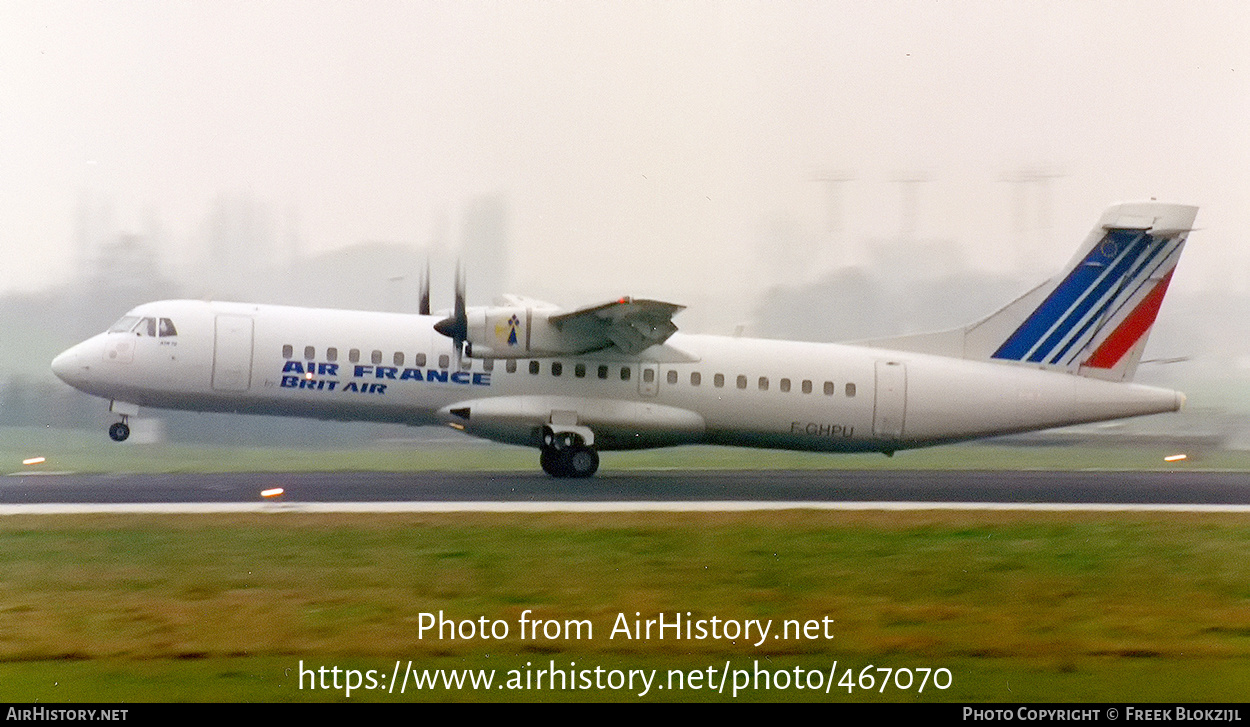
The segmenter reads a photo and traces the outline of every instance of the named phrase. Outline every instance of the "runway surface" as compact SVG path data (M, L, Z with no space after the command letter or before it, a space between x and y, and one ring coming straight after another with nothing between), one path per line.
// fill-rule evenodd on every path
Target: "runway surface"
M181 503L186 504L276 502L261 497L263 489L282 488L281 503L600 503L757 503L770 509L788 503L903 503L1131 505L1250 505L1250 473L1183 471L1179 472L1029 471L700 471L608 472L587 480L554 479L541 474L520 472L336 473L111 475L44 474L0 478L0 506L60 503L113 504Z

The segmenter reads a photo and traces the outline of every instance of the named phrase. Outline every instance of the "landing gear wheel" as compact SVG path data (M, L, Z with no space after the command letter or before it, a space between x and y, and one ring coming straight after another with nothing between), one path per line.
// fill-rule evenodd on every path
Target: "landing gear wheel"
M599 465L599 457L597 451L589 447L579 446L568 449L543 448L540 455L540 463L544 471L554 477L586 478L592 476L596 472Z
M123 422L116 422L110 426L108 432L111 439L118 442L123 442L130 436L130 429L127 423Z
M580 447L568 451L565 458L566 470L569 477L584 478L592 476L596 472L599 465L599 457L596 450L586 447Z
M565 452L548 448L543 448L540 455L540 464L543 470L548 474L554 477L562 477L566 476L563 464Z

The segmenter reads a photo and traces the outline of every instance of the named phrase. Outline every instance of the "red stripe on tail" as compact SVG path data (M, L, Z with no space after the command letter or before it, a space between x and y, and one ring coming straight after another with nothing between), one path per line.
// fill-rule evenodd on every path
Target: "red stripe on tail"
M1110 369L1115 367L1126 353L1130 350L1153 325L1174 271L1169 272L1116 329L1093 353L1083 364L1088 367L1102 369Z

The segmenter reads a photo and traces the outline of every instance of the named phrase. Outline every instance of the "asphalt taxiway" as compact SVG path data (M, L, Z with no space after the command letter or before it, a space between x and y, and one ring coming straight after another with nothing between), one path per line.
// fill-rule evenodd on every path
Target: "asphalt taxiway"
M771 508L790 503L949 503L1019 505L1217 505L1250 506L1250 473L1201 471L1145 472L1069 471L702 471L603 472L587 480L555 479L540 473L512 472L134 474L50 474L0 477L0 506L44 504L188 504L273 502L260 494L281 487L280 502L289 503L744 503L758 503Z

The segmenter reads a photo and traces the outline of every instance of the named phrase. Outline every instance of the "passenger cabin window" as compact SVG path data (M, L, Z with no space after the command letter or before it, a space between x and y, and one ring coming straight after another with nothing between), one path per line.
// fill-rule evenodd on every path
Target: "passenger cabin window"
M766 377L760 377L758 380L758 387L760 391L768 391L769 387L769 379Z
M177 336L177 331L171 319L165 318L161 318L159 321L159 335L162 337L172 337Z
M620 373L620 377L622 381L629 381L631 377L631 369L628 367L622 367Z
M855 397L856 393L856 385L853 383L847 383L845 386L845 397Z
M349 350L349 361L352 363L358 363L360 360L360 350L354 348Z
M282 354L285 359L291 359L293 356L293 346L289 344L285 344L282 348Z
M779 388L781 392L789 392L791 388L791 381L787 378L782 378L779 383Z
M535 375L539 374L540 370L540 363L535 360L529 362L529 370L530 374Z
M326 357L327 361L332 362L337 361L338 355L338 351L336 347L331 347L326 349Z
M425 367L427 360L426 353L418 353L415 357L415 365L419 367Z
M586 367L584 363L579 363L575 365L574 372L575 377L580 378L584 378L586 374Z
M812 379L803 379L803 393L808 394L812 393Z
M383 356L381 350L374 350L371 354L371 362L376 365L382 363Z
M655 370L651 368L644 368L642 372L644 383L654 383L655 379Z
M599 365L597 371L597 375L599 379L607 379L609 372L609 367L606 365Z
M393 355L393 362L394 366L399 367L404 365L405 360L405 356L403 352L395 352Z
M835 386L833 382L826 381L824 384L824 394L828 396L829 395L833 395L835 392Z
M304 349L304 358L307 360L313 360L316 358L315 353L315 347L311 346L306 346Z
M514 359L508 359L505 366L506 373L515 373L517 370L517 361Z
M558 377L562 375L563 367L561 362L552 362L551 367L551 374Z
M677 383L678 379L678 372L675 370L669 370L666 376L668 384L672 385Z
M493 372L495 364L495 359L483 359L483 370L486 372Z
M690 382L692 386L699 386L701 383L701 374L698 372L692 372L690 376Z
M715 387L719 388L723 387L725 382L725 378L723 374L719 373L714 375L713 383Z
M747 377L744 375L738 375L736 381L737 388L743 390L747 388Z
M449 367L450 359L448 354L441 354L439 357L439 367L442 369L446 369Z

